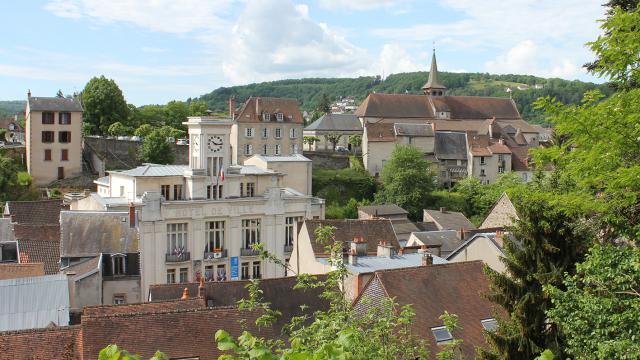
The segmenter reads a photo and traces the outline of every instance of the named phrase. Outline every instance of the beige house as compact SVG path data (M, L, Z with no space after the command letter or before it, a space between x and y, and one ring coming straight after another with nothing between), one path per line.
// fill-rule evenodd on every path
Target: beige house
M502 233L478 233L468 239L446 257L448 261L453 263L480 260L495 271L501 272L505 272L505 264L499 259L504 258Z
M487 216L480 226L479 229L498 228L507 228L515 225L515 221L519 220L515 207L506 193L503 193L499 199L489 212Z
M296 99L261 97L251 97L236 111L235 99L230 99L230 111L234 121L231 131L231 151L233 164L243 164L245 160L256 154L267 156L283 156L302 153L303 137L303 118Z
M252 165L265 170L272 170L280 174L285 174L282 180L281 186L295 190L306 195L312 195L312 161L301 154L294 154L286 156L271 156L255 155L251 157L244 162L245 165Z
M43 97L32 97L29 91L26 108L26 144L27 166L28 171L36 185L46 185L53 181L76 176L82 173L82 114L83 110L79 99L75 98Z
M124 171L110 171L107 177L97 180L98 192L72 203L72 210L91 209L105 211L126 210L132 203L136 209L140 236L141 290L145 300L150 284L173 283L192 281L202 277L208 281L224 281L257 278L271 278L285 275L285 269L270 262L263 262L251 245L257 243L264 244L264 248L285 261L290 258L298 221L324 217L324 201L310 195L308 173L297 169L307 167L309 162L301 157L293 161L273 161L257 158L251 160L252 164L238 165L232 164L231 128L233 120L208 117L190 117L187 123L190 137L190 164L185 166L145 164L137 168Z

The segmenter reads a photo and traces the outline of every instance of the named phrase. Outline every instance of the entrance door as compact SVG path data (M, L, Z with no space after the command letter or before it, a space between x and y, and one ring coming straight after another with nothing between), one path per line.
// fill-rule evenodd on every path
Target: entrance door
M63 179L64 179L64 167L58 167L58 180Z

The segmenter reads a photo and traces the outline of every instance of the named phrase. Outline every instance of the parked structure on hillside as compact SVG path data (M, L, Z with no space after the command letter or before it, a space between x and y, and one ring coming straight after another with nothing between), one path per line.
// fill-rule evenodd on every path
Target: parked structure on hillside
M82 173L82 118L83 108L78 98L47 97L32 97L29 90L26 108L26 141L27 169L35 185L45 185L53 181L76 176Z

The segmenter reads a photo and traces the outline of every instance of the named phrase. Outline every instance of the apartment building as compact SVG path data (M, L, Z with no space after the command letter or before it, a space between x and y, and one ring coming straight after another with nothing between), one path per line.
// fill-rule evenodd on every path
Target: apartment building
M232 152L232 160L234 164L241 164L247 159L254 155L273 156L282 156L302 153L303 137L303 118L296 99L263 97L251 97L237 110L234 97L229 100L230 113L235 122L231 130Z
M142 294L144 299L151 284L187 282L202 278L208 281L222 281L285 276L285 268L261 260L258 252L251 248L254 243L264 244L264 248L286 262L290 257L297 223L304 219L324 219L324 200L311 196L309 172L296 169L309 169L310 161L301 155L288 157L283 161L259 156L243 165L233 164L232 134L233 120L208 117L190 117L186 123L190 138L190 164L185 166L144 164L134 169L109 172L107 176L97 180L98 192L74 202L70 210L125 211L134 205L138 220Z
M76 176L82 173L82 106L78 98L47 97L32 97L29 91L26 108L26 140L27 168L35 185L45 185L53 181Z

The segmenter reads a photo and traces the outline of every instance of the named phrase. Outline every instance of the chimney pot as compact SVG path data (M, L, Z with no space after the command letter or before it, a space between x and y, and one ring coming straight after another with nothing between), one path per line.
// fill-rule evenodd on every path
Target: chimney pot
M189 298L189 289L185 287L183 290L183 294L182 295L181 300L185 300Z
M445 213L446 211L446 207L440 207L440 211L441 213Z
M133 202L132 201L129 205L129 220L130 228L135 228L136 223L136 219L135 206Z
M204 278L202 277L200 277L199 284L198 293L198 297L203 297L205 292L204 290L205 290Z
M351 249L348 256L348 261L349 265L357 265L357 252L355 249Z
M31 97L31 92L29 88L28 90L28 94L27 92L28 97Z
M423 266L428 266L433 265L433 256L429 253L427 252L423 254L421 264Z

